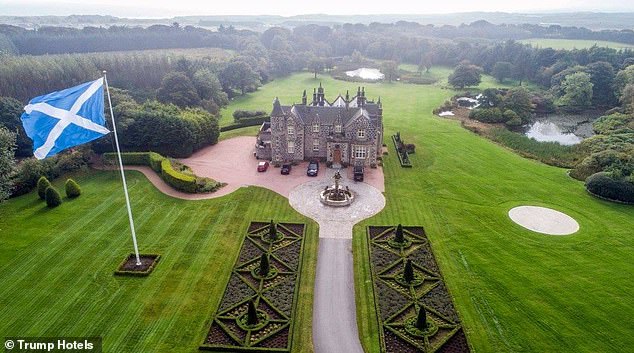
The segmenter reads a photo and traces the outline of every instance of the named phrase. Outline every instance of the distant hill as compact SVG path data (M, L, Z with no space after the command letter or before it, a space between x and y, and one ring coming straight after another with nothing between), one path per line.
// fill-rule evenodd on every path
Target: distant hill
M273 25L292 27L308 24L330 25L344 23L359 23L368 24L373 22L386 23L394 23L400 21L410 21L422 24L445 25L454 25L467 24L481 20L496 24L528 24L549 26L553 25L583 27L593 30L611 29L616 30L634 30L634 12L616 13L583 12L555 13L526 13L480 12L426 15L400 14L370 15L336 15L310 14L285 17L272 15L258 16L249 15L245 16L183 16L167 18L132 18L109 16L85 15L59 16L0 16L0 23L20 26L26 28L36 28L40 26L67 26L76 27L122 25L147 26L155 24L169 24L176 22L182 25L191 25L207 27L214 27L222 24L251 30L262 31Z

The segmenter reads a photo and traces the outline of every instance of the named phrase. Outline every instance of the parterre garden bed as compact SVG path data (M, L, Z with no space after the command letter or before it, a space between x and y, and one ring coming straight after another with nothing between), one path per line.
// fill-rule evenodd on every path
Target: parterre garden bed
M369 238L369 250L376 308L380 329L381 351L389 353L405 353L428 352L456 353L471 352L451 297L444 283L423 227L418 226L402 227L403 241L396 241L397 226L369 226L367 230ZM428 327L434 327L424 334L416 334L411 325L416 319L421 306L427 314ZM410 259L413 270L413 280L407 282L404 278L405 264Z
M206 339L199 348L203 350L242 352L287 352L291 351L294 322L294 316L299 290L299 284L303 254L304 224L290 223L277 223L271 232L271 222L251 222L219 307L213 319ZM250 301L254 303L259 323L252 325L245 324ZM259 276L262 254L269 258L270 269L267 275Z

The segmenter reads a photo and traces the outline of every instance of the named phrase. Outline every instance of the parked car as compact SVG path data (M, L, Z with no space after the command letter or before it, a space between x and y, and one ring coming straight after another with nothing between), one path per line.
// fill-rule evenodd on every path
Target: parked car
M317 176L318 174L319 169L319 165L318 161L310 161L308 165L307 172L307 176Z
M268 161L263 161L258 163L257 170L259 172L264 172L268 169L269 163Z
M362 166L354 166L353 171L354 178L353 176L354 181L363 181L364 179L364 167Z
M290 174L291 168L291 164L283 164L281 168L281 174L286 175Z

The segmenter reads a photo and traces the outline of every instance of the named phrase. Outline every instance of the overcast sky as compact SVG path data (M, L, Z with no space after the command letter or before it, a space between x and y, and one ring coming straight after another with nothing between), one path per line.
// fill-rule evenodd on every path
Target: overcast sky
M288 16L293 15L322 13L335 15L340 14L348 15L355 14L424 14L481 11L524 12L573 11L593 11L604 12L625 11L629 12L634 11L634 0L531 0L518 1L500 0L454 0L440 1L418 0L248 0L209 0L205 1L185 0L65 0L58 1L42 0L0 0L0 15L51 15L94 14L137 17L168 17L180 15L256 15L268 14Z

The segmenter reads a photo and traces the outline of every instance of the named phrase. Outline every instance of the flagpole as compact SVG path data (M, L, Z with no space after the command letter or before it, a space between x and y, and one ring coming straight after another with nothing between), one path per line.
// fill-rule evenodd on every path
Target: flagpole
M104 69L103 75L104 82L106 89L113 128L118 159L121 174L127 209L132 237L136 259L136 266L141 265L136 236L133 218L131 208L129 197L127 189L127 185L124 171L116 127L108 84L106 75L106 71Z

